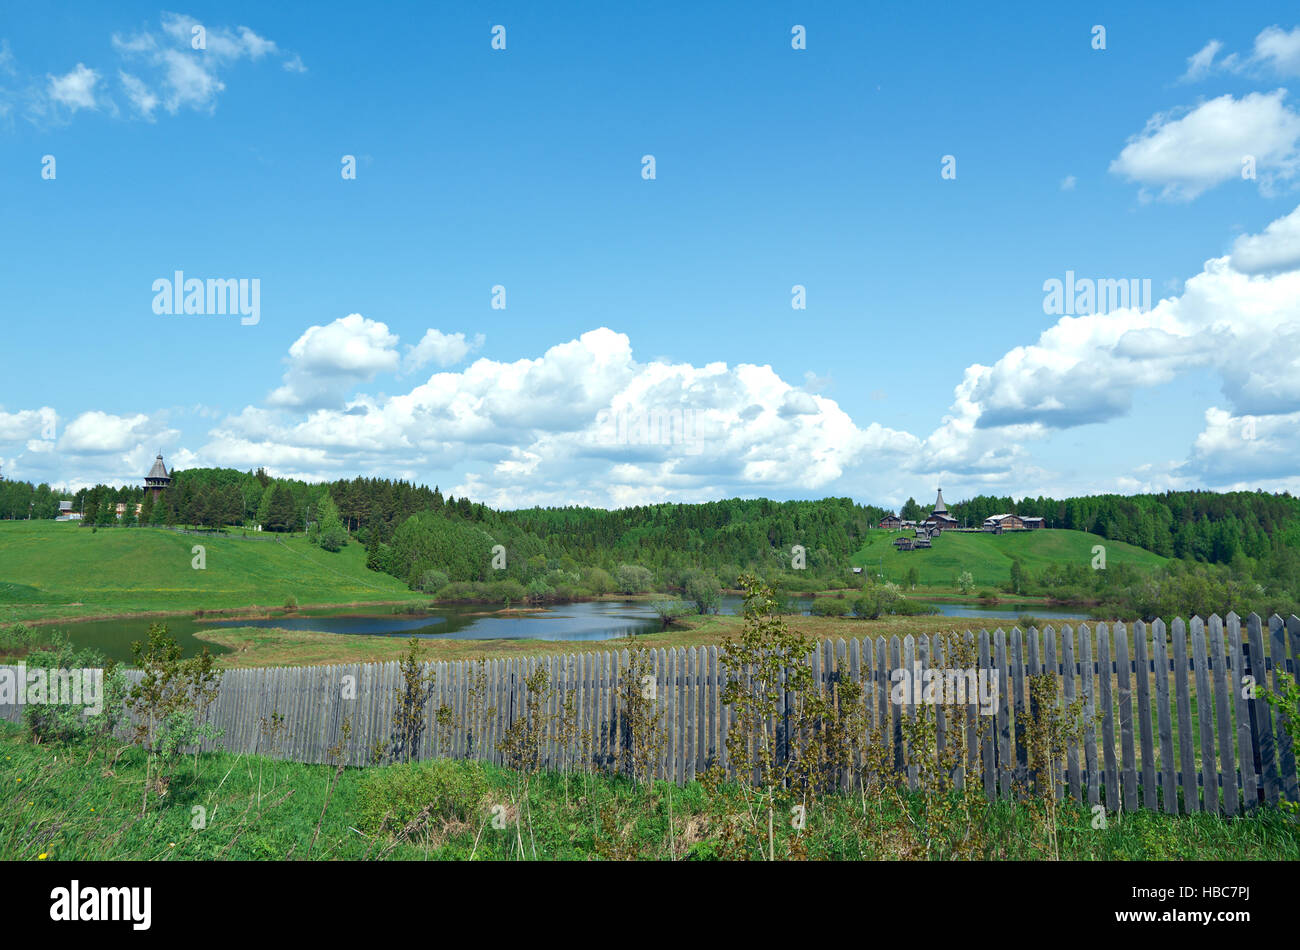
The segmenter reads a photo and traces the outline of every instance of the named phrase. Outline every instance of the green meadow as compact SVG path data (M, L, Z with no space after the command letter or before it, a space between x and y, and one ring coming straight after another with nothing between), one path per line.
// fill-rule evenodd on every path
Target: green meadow
M224 535L193 535L149 527L89 529L67 522L35 521L0 521L0 622L253 607L280 607L291 599L301 606L388 602L420 599L396 578L366 569L364 548L353 541L336 554L321 550L302 537L261 534L245 538L238 529ZM194 545L205 548L205 569L194 568Z
M1003 534L946 532L934 540L932 548L906 552L899 552L892 543L901 533L876 530L870 531L866 543L850 558L852 565L883 570L887 579L901 583L911 567L917 568L920 586L953 589L956 577L965 570L971 573L978 588L993 588L1009 579L1012 562L1019 558L1025 570L1036 574L1049 566L1073 563L1087 566L1092 563L1094 545L1105 546L1107 567L1126 564L1142 570L1158 568L1168 560L1156 554L1123 542L1111 541L1091 533L1072 530L1042 529L1030 532L1014 532Z
M639 789L625 778L606 774L541 772L526 783L510 768L453 760L341 769L217 751L180 764L163 800L155 797L142 817L143 755L137 747L112 756L26 740L19 727L0 722L0 860L82 861L87 860L693 860L760 855L755 847L738 853L724 849L728 816L700 783ZM1089 810L1066 800L1058 806L1059 857L1066 860L1296 860L1300 855L1300 836L1295 822L1271 810L1248 820L1226 821L1207 814L1175 816L1144 810L1114 816L1099 830ZM826 796L810 811L804 833L785 836L803 858L837 860L882 860L946 858L942 840L923 840L912 831L935 803L914 795L894 804L875 794ZM1053 857L1039 817L1023 802L1000 802L979 816L979 845L969 857L988 860L1040 860Z

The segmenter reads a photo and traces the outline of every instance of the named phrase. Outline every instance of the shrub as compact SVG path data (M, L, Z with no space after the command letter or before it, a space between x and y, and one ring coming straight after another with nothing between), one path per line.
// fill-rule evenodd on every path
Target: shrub
M614 578L604 569L597 567L587 567L580 571L582 585L596 595L608 594L615 589Z
M555 589L539 578L532 581L526 586L525 591L526 598L533 603L540 603L553 598L555 595Z
M845 599L829 597L818 597L813 600L811 611L814 616L825 617L843 617L848 615L850 611L850 603Z
M491 601L495 603L520 603L526 598L526 591L523 585L516 579L506 579L492 584L489 589Z
M873 589L869 589L853 602L853 611L855 616L861 619L877 619L881 612L881 603L876 591Z
M669 597L653 601L650 605L651 609L655 612L665 628L680 618L693 612L692 607L677 597Z
M889 613L901 616L910 616L931 615L939 613L938 608L906 598L900 598L889 605Z
M454 822L471 822L477 817L487 791L487 779L480 763L440 759L424 762L399 764L366 770L360 781L357 794L357 808L359 828L369 834L398 834L406 832L410 825L434 827Z
M622 564L617 568L615 576L615 583L618 590L625 594L643 593L649 590L653 580L653 576L649 570L638 565L628 564Z
M685 600L693 603L700 614L711 613L716 613L719 609L721 597L721 590L719 582L713 575L703 571L696 570L688 573L684 579Z
M430 569L422 572L417 585L417 589L425 593L433 594L447 586L449 580L446 574L435 569Z

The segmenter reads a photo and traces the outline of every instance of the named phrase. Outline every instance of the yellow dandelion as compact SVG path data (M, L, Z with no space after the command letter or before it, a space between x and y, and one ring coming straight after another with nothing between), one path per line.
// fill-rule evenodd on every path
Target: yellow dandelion
M38 856L38 860L46 860L48 856L48 854L44 852L43 852Z

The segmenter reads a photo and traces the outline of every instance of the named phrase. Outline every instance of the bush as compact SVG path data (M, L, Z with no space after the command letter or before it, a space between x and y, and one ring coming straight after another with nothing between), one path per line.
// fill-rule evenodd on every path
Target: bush
M876 591L873 589L869 589L853 602L853 611L855 616L861 619L878 619L881 612L881 603Z
M653 601L650 605L651 609L655 612L664 627L666 627L682 617L693 613L693 608L679 598L669 597Z
M700 614L715 613L719 610L721 598L721 591L720 584L717 578L707 572L696 570L688 573L684 579L685 600L693 603Z
M366 770L359 783L357 795L358 822L360 829L368 834L398 834L413 823L422 828L435 828L456 822L471 823L477 818L487 791L487 778L480 763L441 759L424 762L400 764Z
M649 570L638 565L628 564L622 564L617 568L615 576L615 583L618 590L625 594L633 594L649 591L654 577Z
M526 591L523 585L516 579L506 579L492 583L488 589L490 600L494 603L520 603L526 598Z
M604 569L597 567L588 567L582 569L580 573L582 585L596 595L608 594L615 589L614 578Z
M33 650L25 659L30 681L32 670L40 669L45 671L49 703L30 703L23 707L23 721L34 742L72 742L107 739L124 719L128 684L120 669L95 650L77 650L63 634L55 633L48 645ZM55 677L62 681L61 673L75 672L84 677L90 670L99 670L98 696L86 691L97 688L85 678L81 683L83 705L54 701L67 698L53 695Z
M846 599L830 597L818 597L813 600L811 610L812 616L825 617L843 617L848 615L850 611L850 604Z
M446 574L434 569L424 570L420 576L417 587L421 592L433 594L447 586L449 580Z
M888 612L900 616L917 616L939 614L939 608L906 598L901 598L890 604Z
M543 579L538 578L530 582L525 589L526 598L533 603L540 603L555 597L555 589L548 584Z

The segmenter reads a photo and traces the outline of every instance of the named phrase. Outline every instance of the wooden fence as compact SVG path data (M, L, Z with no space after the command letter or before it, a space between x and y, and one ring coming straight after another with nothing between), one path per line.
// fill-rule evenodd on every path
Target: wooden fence
M996 678L998 703L986 717L973 696L965 719L970 752L967 774L980 776L991 799L1023 787L1029 764L1029 676L1056 673L1058 707L1080 701L1086 726L1070 744L1059 778L1062 794L1109 810L1146 808L1175 814L1205 810L1233 816L1253 810L1260 802L1299 801L1295 753L1285 725L1263 697L1265 688L1277 690L1282 672L1294 676L1300 664L1300 618L1218 618L1070 626L961 634L978 656L978 669ZM542 714L555 714L569 695L579 730L590 734L590 743L560 741L550 733L540 748L545 768L622 768L628 738L617 690L634 657L627 651L556 656L431 663L421 740L415 758L448 757L505 761L498 745L509 725L528 710L527 678L544 669L551 685ZM377 744L394 741L393 715L402 680L399 663L226 670L206 718L223 733L204 747L311 762L331 761L334 748L350 766L371 764ZM714 763L729 769L725 743L733 711L720 701L730 672L721 667L717 646L651 651L654 693L666 740L655 771L660 779L688 783ZM847 677L862 685L865 719L892 743L893 761L917 781L903 726L916 707L892 699L895 670L943 669L943 634L885 640L823 640L809 657L815 684L827 691ZM263 730L274 714L284 717L285 733L272 743ZM0 705L0 718L20 719L20 707ZM342 744L344 719L351 721L351 741Z

